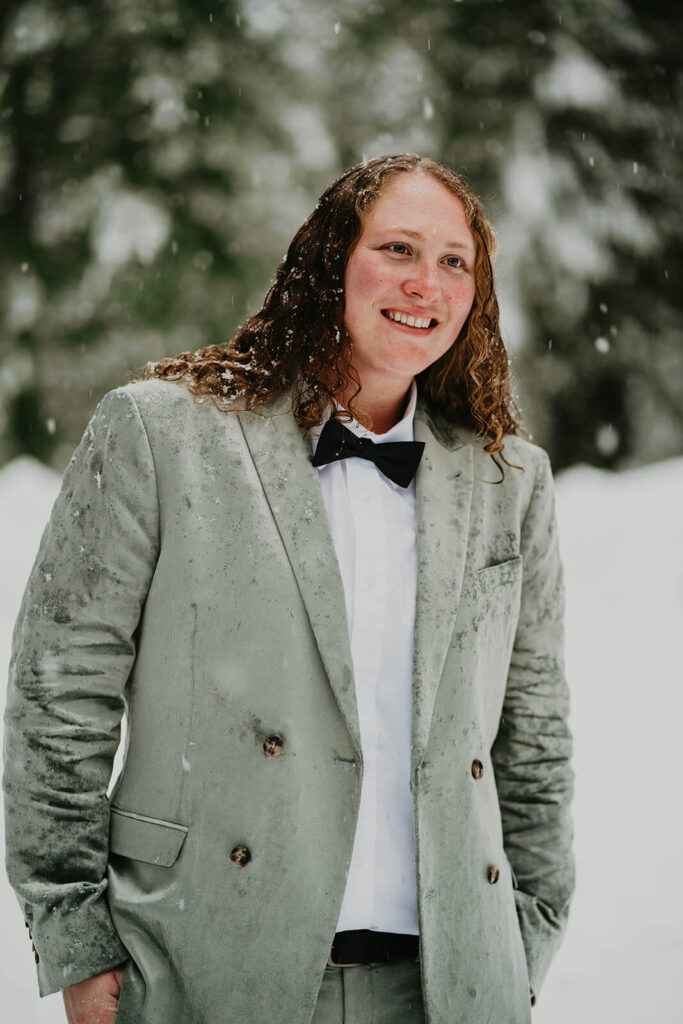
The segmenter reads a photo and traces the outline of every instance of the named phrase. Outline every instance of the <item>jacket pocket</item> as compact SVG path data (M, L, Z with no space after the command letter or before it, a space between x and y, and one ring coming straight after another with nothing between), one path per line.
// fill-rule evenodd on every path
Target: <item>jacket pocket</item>
M475 572L475 577L479 584L483 584L486 587L513 583L521 576L523 558L521 554L503 562L481 568Z
M117 1003L116 1013L113 1024L121 1024L122 1019L122 1012L124 1008L124 1003L123 1001L125 997L124 993L127 993L127 982L130 976L131 960L126 963L124 970L124 973Z
M138 814L111 806L110 813L109 848L111 853L152 864L170 868L175 862L187 835L188 827L179 824Z

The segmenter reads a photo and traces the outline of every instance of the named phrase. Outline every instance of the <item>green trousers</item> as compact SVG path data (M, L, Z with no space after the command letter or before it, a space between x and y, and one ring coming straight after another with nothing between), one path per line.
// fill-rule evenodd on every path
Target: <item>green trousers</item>
M420 964L416 961L403 960L388 964L346 967L326 966L324 975L311 1024L424 1024L425 1018L421 987Z

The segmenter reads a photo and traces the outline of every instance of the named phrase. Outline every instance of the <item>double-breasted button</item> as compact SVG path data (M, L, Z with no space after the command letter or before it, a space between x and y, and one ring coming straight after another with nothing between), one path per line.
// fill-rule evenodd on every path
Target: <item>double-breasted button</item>
M244 866L251 860L251 854L248 848L244 844L239 844L232 849L229 856L230 861L240 867Z
M487 879L490 884L495 884L498 880L500 876L500 872L499 868L495 865L489 865L487 872Z
M474 759L471 766L471 772L473 777L478 780L482 777L484 772L484 768L482 762L478 759Z
M282 737L278 735L273 735L266 738L263 744L263 748L266 754L272 757L279 756L284 751L284 741Z

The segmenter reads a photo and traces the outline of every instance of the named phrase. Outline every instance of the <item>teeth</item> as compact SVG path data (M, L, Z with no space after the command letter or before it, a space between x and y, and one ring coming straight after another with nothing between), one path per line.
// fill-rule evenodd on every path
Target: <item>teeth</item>
M411 326L422 328L428 328L431 322L431 318L417 318L396 312L392 311L387 311L387 316L394 321Z

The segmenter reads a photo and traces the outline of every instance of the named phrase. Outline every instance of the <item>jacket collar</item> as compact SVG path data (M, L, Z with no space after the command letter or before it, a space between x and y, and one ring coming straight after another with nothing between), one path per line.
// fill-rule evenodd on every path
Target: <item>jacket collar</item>
M439 414L432 413L429 409L422 392L417 388L413 421L422 420L442 445L450 451L472 442L473 436L470 428L452 423ZM253 411L253 415L263 418L272 419L279 417L285 417L292 414L292 404L293 392L287 391L282 391L261 404L261 406Z

